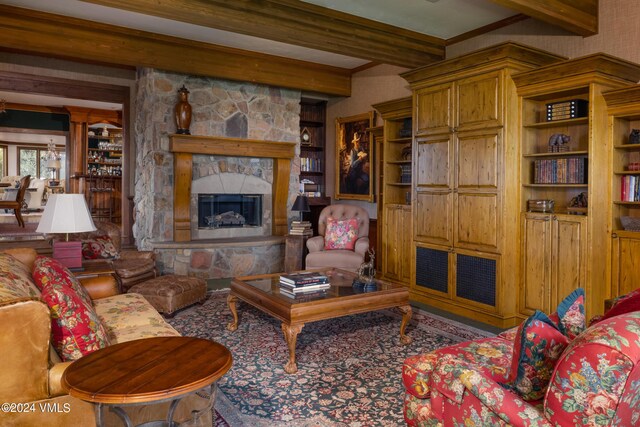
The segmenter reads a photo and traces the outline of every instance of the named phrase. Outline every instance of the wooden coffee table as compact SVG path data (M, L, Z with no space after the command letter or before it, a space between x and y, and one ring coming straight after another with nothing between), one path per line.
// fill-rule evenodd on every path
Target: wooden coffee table
M410 344L411 338L405 334L405 328L411 317L412 311L409 301L408 289L403 286L380 280L375 280L375 289L369 289L365 292L362 287L352 287L353 279L357 277L355 273L337 269L322 270L330 279L331 286L323 296L304 298L297 300L281 294L279 290L279 273L275 274L239 277L232 279L230 293L226 301L233 316L233 322L228 324L228 330L235 331L239 323L236 303L239 298L260 310L282 321L282 328L289 351L289 359L284 368L286 372L291 374L297 372L297 365L295 359L295 351L297 336L301 331L305 323L389 308L398 308L403 315L400 330L400 340L402 344Z
M130 426L131 422L122 406L146 404L150 402L172 401L166 421L157 423L172 426L173 414L181 398L188 394L207 387L211 387L211 396L209 408L215 401L215 382L227 372L232 364L232 357L228 349L219 343L200 338L171 336L140 339L113 345L92 353L72 363L64 372L62 381L71 396L96 404L96 423L99 427L104 425L103 407L108 404L112 411L122 418L126 426Z

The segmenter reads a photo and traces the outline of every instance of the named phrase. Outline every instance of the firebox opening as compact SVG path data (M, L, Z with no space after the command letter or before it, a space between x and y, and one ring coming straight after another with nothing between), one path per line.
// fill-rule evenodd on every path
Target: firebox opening
M215 228L229 228L258 227L262 225L262 194L198 194L198 227L210 229Z

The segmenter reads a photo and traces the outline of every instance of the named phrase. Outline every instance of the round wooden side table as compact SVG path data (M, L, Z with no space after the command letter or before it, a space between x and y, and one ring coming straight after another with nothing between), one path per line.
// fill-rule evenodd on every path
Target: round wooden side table
M209 410L215 401L216 381L228 371L232 364L232 356L227 348L216 342L200 338L175 336L147 338L116 344L94 352L72 363L63 374L62 382L72 396L95 404L96 422L98 427L104 426L104 407L107 406L122 419L125 426L132 426L131 421L122 407L128 406L171 401L169 411L165 420L147 422L140 424L148 427L173 426L173 414L180 400L189 394L210 386L211 395L210 403L205 410Z

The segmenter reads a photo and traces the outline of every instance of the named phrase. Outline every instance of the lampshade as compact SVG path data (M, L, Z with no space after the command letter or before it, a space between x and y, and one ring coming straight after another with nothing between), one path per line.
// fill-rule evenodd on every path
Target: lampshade
M47 162L47 168L52 169L60 169L61 167L61 163L59 159L49 159Z
M36 231L42 233L74 233L95 231L96 229L91 216L83 194L53 194L49 196L42 216Z
M308 199L306 196L302 195L298 195L292 207L292 211L307 212L311 211L310 210Z

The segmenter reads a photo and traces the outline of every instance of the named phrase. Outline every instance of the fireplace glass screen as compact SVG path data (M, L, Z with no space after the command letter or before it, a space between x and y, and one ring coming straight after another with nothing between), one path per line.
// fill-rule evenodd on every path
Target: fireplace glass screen
M258 194L198 194L198 228L258 227L262 225L262 195Z

